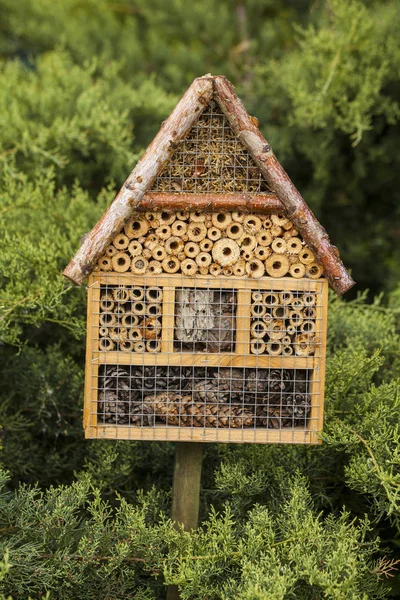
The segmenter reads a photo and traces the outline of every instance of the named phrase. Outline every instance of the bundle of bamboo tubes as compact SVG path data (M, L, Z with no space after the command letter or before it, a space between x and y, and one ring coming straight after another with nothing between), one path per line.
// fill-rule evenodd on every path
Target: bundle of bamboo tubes
M293 355L305 357L314 355L317 345L316 292L260 292L256 291L252 293L250 335L250 349L252 354L260 355L265 354L276 356L289 356Z
M181 273L188 276L204 275L260 278L266 276L277 278L284 277L319 279L323 273L310 249L303 243L291 221L282 215L262 215L227 212L204 213L197 211L160 212L155 211L137 214L114 239L98 262L97 269L122 273L130 271L135 275L170 273Z
M100 351L109 351L118 350L124 352L150 352L155 353L161 351L161 325L163 292L161 288L154 286L108 286L101 287L100 296L99 329L98 347Z

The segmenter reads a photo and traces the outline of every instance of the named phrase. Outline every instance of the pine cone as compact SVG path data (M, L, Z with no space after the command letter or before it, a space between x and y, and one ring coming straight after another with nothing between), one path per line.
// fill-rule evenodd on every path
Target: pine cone
M304 421L307 417L310 411L310 399L308 395L303 393L296 393L289 396L286 400L284 410L288 417L293 418L298 421Z
M257 393L264 393L268 391L268 380L269 374L267 370L261 369L249 369L246 373L245 386L246 392Z
M243 393L245 388L244 374L244 370L239 368L221 368L214 373L213 376L217 383L217 389L221 391L227 391L235 393Z
M168 425L179 425L180 415L183 407L183 403L191 401L191 396L182 396L178 394L167 392L145 397L144 402L150 406L156 418L159 418Z
M129 423L129 402L121 400L119 396L115 391L109 390L101 390L99 394L99 400L98 404L99 414L99 420L103 423L120 424L125 424Z
M130 406L130 423L134 425L141 426L153 426L155 422L155 418L153 406L150 405L146 402L133 402Z
M193 396L193 402L202 402L211 403L226 402L229 398L229 394L224 392L218 388L218 384L215 379L211 380L205 380L198 381L192 386Z
M103 375L99 375L99 385L100 389L105 390L113 390L118 392L118 396L122 392L129 393L130 389L129 380L129 375L126 369L122 368L117 365L112 365L108 366L105 366Z
M193 369L185 367L150 366L137 368L132 372L131 381L132 389L145 392L172 391L183 391L189 387L193 373Z

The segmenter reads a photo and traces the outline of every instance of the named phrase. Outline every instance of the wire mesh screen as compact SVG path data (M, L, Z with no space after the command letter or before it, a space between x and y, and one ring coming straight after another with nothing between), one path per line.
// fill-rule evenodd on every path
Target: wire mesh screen
M177 147L169 162L158 176L151 191L174 192L237 192L246 191L254 193L261 192L272 192L267 183L263 178L249 153L241 143L232 130L226 118L215 101L211 101L206 109L192 128L186 138Z
M258 281L250 278L168 275L136 276L133 282L131 274L97 273L92 275L89 287L89 313L88 366L85 412L87 436L132 439L199 439L221 441L316 443L315 434L321 426L323 393L326 281L263 278Z

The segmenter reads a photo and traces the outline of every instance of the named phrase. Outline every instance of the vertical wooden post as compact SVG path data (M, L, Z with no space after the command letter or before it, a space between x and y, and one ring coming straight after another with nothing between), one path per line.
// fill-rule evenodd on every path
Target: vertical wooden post
M177 442L176 447L173 486L172 511L172 519L178 524L182 524L185 530L196 529L198 524L200 489L203 449L203 444L194 442ZM177 586L172 585L168 587L167 600L179 600L179 594Z

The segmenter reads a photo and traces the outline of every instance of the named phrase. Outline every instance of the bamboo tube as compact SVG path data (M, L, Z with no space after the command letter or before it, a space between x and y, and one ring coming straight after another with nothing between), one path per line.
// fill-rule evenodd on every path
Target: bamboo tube
M187 233L187 224L184 222L177 220L171 226L171 231L172 235L177 237L181 237Z
M172 223L176 220L176 216L175 213L166 211L162 211L159 216L159 220L161 225L172 225Z
M257 244L257 242L256 237L250 234L246 233L239 239L239 244L243 250L252 251L253 251Z
M132 257L140 255L143 249L142 244L137 240L132 240L129 245L128 247L128 251L129 253Z
M118 250L117 250L115 246L110 244L106 249L105 252L106 255L111 258L113 256L117 253Z
M296 327L292 325L287 325L286 330L289 335L294 335L296 332Z
M145 217L148 222L153 226L153 224L155 220L159 220L160 215L159 211L149 211L145 212Z
M240 277L244 276L246 272L246 263L243 259L239 259L232 267L233 273L233 275Z
M298 327L303 323L304 319L302 313L298 310L291 310L293 311L289 311L289 324L297 328Z
M163 298L163 292L162 288L154 286L152 286L147 288L146 293L146 300L150 302L157 303L161 303Z
M276 253L281 254L285 253L287 248L286 241L282 238L276 238L271 242L271 247L272 251Z
M111 258L107 256L103 256L99 259L98 264L99 268L104 271L111 271L112 269L112 265Z
M322 276L323 272L323 270L316 262L309 264L306 265L306 276L311 279L317 279Z
M229 224L226 229L226 233L228 237L235 240L240 239L243 235L244 231L242 225L233 221L233 222L229 223Z
M109 338L108 337L104 337L99 339L99 350L102 351L111 351L114 349L115 345L113 341Z
M270 229L272 226L272 221L270 217L268 216L262 219L263 228L264 227L266 229Z
M240 250L238 244L234 240L227 238L216 241L212 250L212 254L214 262L218 263L223 267L236 263L240 256Z
M134 352L140 353L145 352L146 348L145 342L144 341L140 341L133 344L133 348Z
M141 275L145 273L147 269L148 265L148 260L144 257L141 255L137 256L132 258L131 267L131 272L137 275Z
M316 261L314 255L308 247L303 247L299 254L299 259L303 264L307 265L312 263Z
M308 334L310 335L315 333L316 329L316 324L315 322L310 320L306 320L301 324L300 329L302 333Z
M256 239L257 243L261 246L267 247L268 246L272 243L273 239L272 235L270 231L265 229L261 229L258 233L256 237Z
M294 344L294 348L296 355L301 356L309 356L314 352L314 348L310 341L308 336L304 334L300 334L295 337Z
M176 213L176 217L178 220L185 221L189 219L190 215L189 211L185 210L181 210Z
M101 311L106 312L111 312L114 307L114 303L112 294L110 292L106 292L106 294L102 295L100 299L100 307Z
M233 274L233 269L231 265L227 265L223 267L222 271L225 276L232 276Z
M124 229L125 233L129 239L137 239L147 234L149 230L149 224L147 220L142 218L139 219L135 218L130 220Z
M118 304L123 304L129 301L131 297L130 289L124 286L119 286L114 288L112 292L115 302L120 303Z
M212 225L212 214L208 213L206 213L205 216L205 223L207 228L211 227Z
M216 277L220 275L222 270L222 269L219 264L213 263L210 266L209 270L210 274Z
M264 261L270 256L272 252L271 248L263 246L258 246L254 251L254 255L256 259L263 261Z
M126 313L125 308L121 305L117 305L114 309L113 313L118 320Z
M253 235L259 232L262 226L262 222L260 218L257 216L252 214L250 215L246 215L244 218L243 223L243 227L246 233Z
M144 297L144 288L135 286L130 289L130 296L131 300L135 301L139 301L143 299Z
M281 227L277 225L273 224L272 225L270 229L271 233L274 238L282 236L283 231Z
M164 271L168 273L176 273L180 268L181 264L177 257L173 256L169 256L162 261L162 266Z
M281 355L282 353L282 344L279 342L274 340L270 340L266 345L266 350L268 354L274 356Z
M253 291L251 296L253 301L256 302L262 302L263 300L263 295L261 292L257 291Z
M161 262L154 260L150 261L149 262L149 263L147 271L148 273L153 275L157 275L162 273L162 267Z
M99 335L102 337L106 337L108 334L108 327L102 327L100 328L99 329Z
M139 316L135 314L129 313L127 313L122 316L121 321L121 325L124 327L129 328L127 329L137 326L139 323Z
M200 248L198 244L194 242L191 241L186 243L184 247L184 251L185 257L192 258L192 259L196 257L200 252Z
M156 339L160 336L161 332L161 322L155 317L149 317L144 319L141 326L142 333L142 337L147 340L152 339Z
M289 267L289 272L292 277L298 279L303 278L305 274L305 265L299 262L296 262Z
M120 327L112 327L114 328L109 328L109 336L111 340L116 341L122 341L128 338L128 332L126 328Z
M205 222L206 218L206 215L201 211L193 211L192 213L191 211L189 217L192 222Z
M282 341L281 339L283 345L290 345L292 340L291 341L291 337L289 335L285 335L282 339Z
M263 293L263 302L268 306L273 306L279 304L279 297L278 293L270 292L266 292L268 293Z
M200 249L203 252L210 252L213 246L213 242L210 239L206 238L199 243Z
M200 267L199 270L199 274L202 275L207 275L209 274L209 270L208 267Z
M289 269L289 262L287 257L283 254L279 254L273 253L265 262L265 267L268 274L272 277L282 277L286 275Z
M156 353L161 351L161 345L159 341L155 340L150 340L146 342L146 349L147 351L152 353Z
M122 251L128 248L129 244L129 240L128 236L122 233L114 237L113 244L118 251Z
M282 228L287 231L292 229L293 227L293 223L288 219L287 218L286 222L281 224Z
M273 320L273 319L272 315L268 313L266 313L262 318L265 323L267 323L267 324L269 327Z
M272 316L278 319L283 319L287 318L288 310L286 305L281 305L279 306L274 306L272 309Z
M286 291L284 292L279 293L279 302L282 304L287 305L291 304L294 298L294 296L292 292Z
M200 268L203 267L209 267L212 261L212 258L210 254L206 252L201 252L196 256L195 260L197 264Z
M220 239L222 235L221 230L215 227L210 227L207 231L207 237L213 242L215 242Z
M167 248L163 246L159 245L153 249L153 250L151 255L153 259L158 261L160 262L166 258L167 254ZM176 239L180 239L178 238L169 238L173 240ZM181 245L183 245L182 244L181 240L179 240ZM167 242L169 241L168 239Z
M257 320L252 323L251 328L251 337L254 338L261 339L265 337L267 335L268 331L268 326L265 322L261 320Z
M132 341L128 340L124 340L119 343L119 348L121 352L132 352L133 350L133 345Z
M212 223L214 227L219 228L217 229L225 230L232 220L230 213L225 213L219 212L221 213L213 213L212 216Z
M156 229L156 233L157 237L161 240L165 240L171 237L171 228L169 225L164 224L160 226Z
M112 267L115 272L121 272L119 273L125 272L129 270L131 264L131 260L128 254L121 252L117 252L111 259Z
M302 242L299 238L295 237L292 237L286 241L287 252L290 254L296 255L300 253L303 248L303 246Z
M181 262L187 258L187 256L183 250L182 252L180 252L177 256L178 260Z
M290 356L293 355L293 350L292 346L288 345L284 345L282 349L282 354L286 356Z
M147 305L147 314L152 317L156 317L161 315L162 313L162 311L161 304L157 303L152 303Z
M117 322L117 320L114 314L109 312L104 312L99 315L99 324L104 327L109 327L114 326Z
M232 217L233 221L240 223L244 223L243 222L245 215L244 213L236 212L238 211L233 211L232 213Z
M132 313L136 315L145 315L146 313L146 305L144 301L135 301L137 302L132 302Z
M152 238L156 237L155 234L150 234L150 236L142 236L138 238L139 243L143 245L142 246L150 239L154 239Z
M285 325L283 320L281 319L274 319L271 323L268 331L269 337L273 340L279 340L285 336L286 332Z
M254 253L251 251L250 251L244 250L246 251L242 251L241 256L242 254L242 258L245 262L246 265L246 262L251 261L254 257Z
M157 235L155 234L150 234L142 243L139 239L138 241L142 244L143 242L144 247L149 249L152 250L159 244L159 239Z
M259 339L254 339L256 340L251 340L250 346L250 350L252 354L261 355L259 354L264 354L266 350L266 344L262 341Z
M184 275L191 276L196 274L198 270L198 266L194 260L189 258L187 258L181 262L181 270Z
M249 277L255 278L259 278L263 276L265 272L265 269L264 264L261 260L254 258L252 260L246 263L246 271Z
M315 319L316 317L316 311L315 307L307 306L303 308L303 315L305 319Z
M313 293L304 293L302 297L304 305L305 306L315 306L316 302L316 295Z
M251 315L258 318L262 317L266 314L267 310L267 307L263 304L259 302L256 302L251 305Z
M304 307L304 303L302 299L303 298L295 297L293 300L292 305L293 309L300 309L300 310Z
M271 216L271 220L274 225L277 225L282 227L289 222L286 216L278 214L272 214Z
M142 256L148 260L151 258L152 258L152 251L150 249L144 248L142 252Z
M128 338L134 342L142 340L142 330L138 327L134 327L129 330L128 331Z
M202 223L198 223L190 222L187 229L187 234L190 241L197 242L199 242L207 237L207 230L206 226Z

